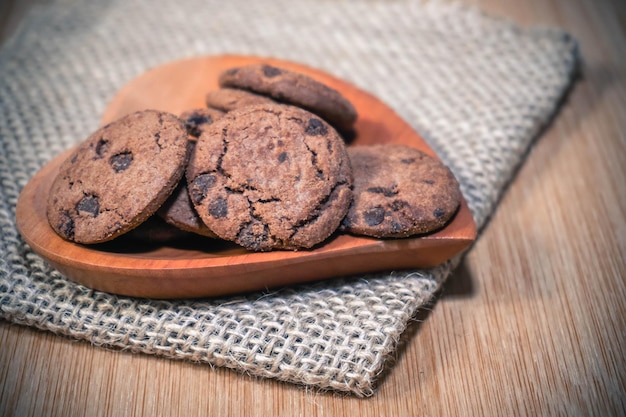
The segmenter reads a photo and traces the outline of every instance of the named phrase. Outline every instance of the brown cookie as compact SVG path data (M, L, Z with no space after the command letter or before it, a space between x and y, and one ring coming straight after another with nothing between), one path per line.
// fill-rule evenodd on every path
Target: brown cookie
M335 231L348 208L351 198L352 175L344 143L333 128L314 114L296 107L276 104L244 107L230 112L214 123L199 139L187 170L188 187L191 199L199 215L207 226L221 238L235 242L248 249L256 251L309 248L323 241Z
M262 94L267 95L278 101L300 107L318 115L336 128L342 131L351 129L357 117L357 112L351 103L339 92L312 78L307 75L289 70L264 64L254 64L246 66L231 68L220 74L219 83L221 87L231 87L250 90Z
M189 135L195 138L199 137L204 129L222 116L224 112L214 108L198 108L183 112L179 117L185 124Z
M183 178L168 200L158 209L157 214L169 224L185 231L213 238L218 237L203 222L197 214L189 196L186 180Z
M205 95L205 100L208 107L217 109L226 112L245 106L263 104L271 104L276 102L268 97L263 95L257 94L253 92L245 90L232 88L222 88L210 91Z
M442 227L448 222L458 209L461 199L459 184L449 169L439 161L418 150L402 145L387 144L368 146L356 146L348 149L354 176L354 193L353 202L341 226L341 230L354 234L383 238L388 237L404 237L431 232Z
M166 201L157 211L157 215L169 225L181 230L213 238L218 237L206 227L195 211L188 194L186 178L182 177L175 189ZM215 109L199 108L184 112L179 116L184 122L191 139L189 143L191 153L195 144L195 139L209 126L216 120L220 118L225 112Z
M186 129L182 121L174 115L160 111L146 110L128 115L96 131L84 142L78 146L61 166L51 188L47 206L47 217L52 228L65 239L82 243L97 243L110 240L132 229L151 216L168 197L183 175L188 155L188 142Z

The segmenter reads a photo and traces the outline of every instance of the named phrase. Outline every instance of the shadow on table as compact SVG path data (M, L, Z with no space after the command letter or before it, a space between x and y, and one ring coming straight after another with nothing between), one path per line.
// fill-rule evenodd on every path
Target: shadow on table
M477 291L471 271L467 264L466 260L462 260L457 267L444 283L431 302L421 307L410 320L401 336L393 356L389 358L383 369L374 384L374 392L378 391L388 378L393 371L395 365L406 352L407 347L421 330L423 325L427 321L437 302L442 299L453 298L469 298L474 296Z
M474 296L476 293L476 287L472 273L467 264L467 261L464 259L443 284L437 298L468 298Z

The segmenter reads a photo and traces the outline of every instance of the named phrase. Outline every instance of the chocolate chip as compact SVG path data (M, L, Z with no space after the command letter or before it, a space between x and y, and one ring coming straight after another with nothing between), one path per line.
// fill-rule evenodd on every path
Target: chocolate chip
M261 222L250 222L242 228L237 237L238 243L248 249L255 251L267 250L264 245L269 239L269 232L267 226L259 224Z
M425 180L422 180L422 182L429 185L432 185L436 182L433 180L427 179L423 179Z
M120 172L128 169L131 164L133 160L133 156L131 152L124 152L115 155L109 160L110 164L115 171L116 172Z
M74 234L75 226L74 221L67 211L63 211L61 214L61 218L58 225L58 229L66 238L71 240L74 238Z
M109 150L110 146L109 141L105 139L101 139L97 142L95 150L97 157L97 159L100 159L104 157Z
M445 216L446 212L443 208L437 208L433 211L433 215L437 218L439 219Z
M313 119L309 119L308 125L305 131L306 134L312 136L321 135L325 135L329 132L328 131L326 127L322 121L318 119L312 118Z
M80 213L81 212L85 212L92 215L95 219L99 214L99 200L97 196L91 195L86 195L80 200L76 206L76 210Z
M220 197L210 204L209 209L209 214L213 217L218 219L226 217L228 213L228 207L227 200L221 197Z
M414 158L402 158L404 159L400 159L400 162L404 164L410 164L414 163L416 159Z
M185 125L188 135L190 135L198 139L202 132L201 131L197 126L189 124L186 123Z
M368 210L364 212L364 219L366 223L370 226L375 226L382 223L384 219L385 215L385 211L382 207L378 206Z
M391 204L390 206L392 210L397 212L398 211L402 210L404 208L408 208L411 206L410 205L407 201L401 200L394 200Z
M345 229L352 227L353 223L349 217L350 216L345 216L347 217L344 217L341 223L342 228L347 228Z
M394 222L391 223L391 232L393 233L397 233L402 232L405 228L403 224L394 221Z
M279 163L280 163L284 162L287 158L287 154L286 152L282 152L278 155L278 159Z
M196 137L199 137L201 133L199 126L205 124L212 124L213 120L211 116L197 115L193 115L185 120L185 126L189 135Z
M203 124L209 124L213 123L213 121L212 117L203 115L195 115L189 118L188 118L186 122L190 124L196 125Z
M279 69L268 65L264 65L262 70L264 75L267 77L274 77L279 75L283 72Z
M198 176L190 183L188 188L189 194L191 199L194 204L199 205L206 195L209 189L214 185L216 181L216 177L212 174L202 174Z
M392 196L399 194L395 186L390 188L380 187L371 187L366 189L367 193L368 192L379 194L383 194L386 197L394 197Z

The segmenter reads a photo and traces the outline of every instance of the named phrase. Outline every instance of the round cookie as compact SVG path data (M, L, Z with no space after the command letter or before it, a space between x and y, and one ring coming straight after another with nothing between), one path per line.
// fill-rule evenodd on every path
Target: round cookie
M183 175L188 156L188 136L183 121L171 114L150 109L128 115L99 129L77 147L63 163L51 187L47 207L47 217L52 228L62 237L68 240L88 244L108 241L132 229L151 216L168 197Z
M380 238L395 237L404 237L431 232L442 227L448 222L458 209L461 199L459 184L449 169L439 161L418 150L402 145L387 144L381 145L350 147L348 151L353 169L354 181L354 197L348 213L342 222L340 229L353 234L371 236Z
M218 237L202 221L196 212L189 196L186 180L183 178L168 200L158 209L157 214L161 218L168 224L174 226L178 229L213 238Z
M187 178L190 197L200 217L211 230L223 239L233 241L250 250L257 251L309 248L323 241L335 231L346 213L352 197L352 172L344 143L335 130L316 115L296 107L276 104L245 107L231 111L213 124L199 139L187 169Z
M245 106L263 104L271 104L276 102L268 97L250 91L232 88L221 88L210 91L205 95L205 100L208 107L217 109L226 112Z
M220 87L231 87L250 90L262 94L267 95L278 101L301 107L320 116L340 131L351 130L357 117L357 112L351 103L336 90L329 87L304 74L266 64L253 64L247 66L231 68L221 73L219 79Z
M185 124L189 135L195 138L199 137L204 129L222 116L224 112L214 108L198 108L183 112L179 117Z
M195 211L188 194L186 180L182 178L176 188L165 202L157 211L157 215L169 225L181 230L213 238L218 237L206 227ZM184 122L191 139L188 145L192 151L195 143L195 139L210 125L225 113L217 109L199 108L186 111L179 116Z

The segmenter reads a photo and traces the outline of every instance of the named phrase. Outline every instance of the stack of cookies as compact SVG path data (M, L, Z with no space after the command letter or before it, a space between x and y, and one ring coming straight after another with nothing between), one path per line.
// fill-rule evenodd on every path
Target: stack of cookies
M459 186L449 169L438 161L415 149L400 145L350 146L344 139L353 129L357 114L352 104L337 91L303 74L264 64L257 64L225 70L219 78L220 88L206 94L206 108L189 110L178 116L156 110L147 110L128 115L96 131L72 153L62 165L50 191L47 214L50 225L64 239L85 244L105 242L126 234L132 236L149 229L160 219L175 231L231 241L251 251L292 250L311 248L324 242L336 232L383 238L399 238L429 233L441 228L453 217L461 201Z

